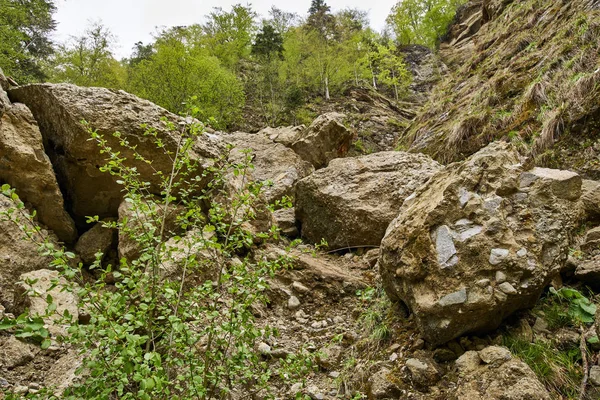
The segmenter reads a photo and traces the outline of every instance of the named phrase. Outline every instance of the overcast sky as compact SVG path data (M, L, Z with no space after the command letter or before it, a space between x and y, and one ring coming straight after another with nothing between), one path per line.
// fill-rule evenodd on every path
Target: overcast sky
M84 31L90 20L95 21L101 20L119 40L115 52L119 58L128 56L134 44L139 41L148 42L152 39L152 33L156 32L156 27L165 27L197 23L215 7L230 9L231 5L238 3L246 4L242 0L56 0L58 10L55 17L59 24L55 38L59 41L64 41L71 35L78 35ZM397 0L328 0L327 4L335 11L349 7L368 11L372 27L379 32L384 26L386 17ZM310 0L255 0L250 2L254 10L265 17L272 5L284 10L297 13L303 17L310 6Z

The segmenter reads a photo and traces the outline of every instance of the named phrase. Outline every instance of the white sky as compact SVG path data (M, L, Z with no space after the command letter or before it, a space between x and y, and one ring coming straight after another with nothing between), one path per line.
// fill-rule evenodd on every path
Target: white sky
M245 0L79 0L57 0L56 4L58 8L55 18L59 24L55 38L58 41L64 41L71 35L77 35L83 32L90 21L102 21L118 39L118 44L114 50L118 58L128 56L134 44L139 41L147 43L152 40L152 33L156 32L156 27L166 27L203 22L203 16L208 14L214 7L221 7L226 10L230 9L231 5L239 3L246 4ZM397 0L372 0L368 2L357 0L328 0L327 4L331 7L333 12L349 7L368 11L372 27L379 32L383 29L386 17ZM250 2L254 10L261 16L266 17L272 5L289 12L295 12L304 17L310 6L311 0L255 0Z

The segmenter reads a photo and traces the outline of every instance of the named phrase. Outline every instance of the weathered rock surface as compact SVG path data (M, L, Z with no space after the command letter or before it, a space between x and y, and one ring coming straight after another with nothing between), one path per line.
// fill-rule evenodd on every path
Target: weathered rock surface
M323 237L331 248L341 248L366 245L378 246L389 224L397 215L404 200L408 197L431 176L442 168L438 163L423 155L400 152L379 152L371 155L333 160L328 167L317 171L297 184L296 193L296 218L301 221L301 233L304 238L316 243L320 242Z
M456 362L457 370L460 376L456 393L456 398L463 400L549 400L550 396L543 384L538 380L534 372L524 362L512 357L510 351L505 348L492 346L479 351L469 351L462 355Z
M267 137L274 142L282 144L289 147L296 141L301 134L306 128L305 124L299 126L277 127L276 128L268 127L258 132L259 135L263 135Z
M311 163L317 169L325 167L332 159L342 157L348 152L353 136L353 134L343 123L345 115L338 113L328 113L320 116L312 122L310 126L300 134L296 141L291 146L294 151L303 159Z
M0 337L0 367L10 369L25 364L33 359L36 353L36 348L32 345L19 340L13 336L9 336L7 337Z
M575 271L575 277L579 280L586 284L595 289L600 289L600 255L595 256L579 264Z
M283 208L273 212L273 218L275 222L280 229L282 234L290 238L296 238L299 233L296 225L295 212L294 208Z
M267 202L272 203L286 196L293 198L295 185L297 181L311 174L315 170L309 162L305 161L292 150L282 144L274 142L263 135L238 132L222 136L225 141L236 145L230 156L230 160L236 162L244 162L247 156L243 151L251 150L253 157L252 163L254 167L249 173L255 181L271 181L273 186L265 186L262 193Z
M86 88L65 84L34 84L10 89L9 95L13 101L22 102L30 108L39 124L45 147L50 156L61 185L66 188L66 201L72 206L71 213L82 221L86 216L115 217L122 198L121 186L116 183L116 178L99 170L105 163L106 155L100 153L96 141L90 141L90 134L81 121L87 121L90 128L95 130L107 140L107 145L127 159L127 165L136 167L141 180L151 182L150 191L159 195L159 178L154 175L154 170L170 173L172 165L171 157L157 147L153 138L144 134L147 128L156 129L156 138L161 140L166 151L174 152L179 140L179 134L168 131L164 118L176 125L184 124L185 120L172 114L160 107L122 91L115 91L102 88ZM201 170L213 159L221 156L223 148L220 140L213 135L206 134L199 137L191 152L192 158L198 161L194 169ZM134 159L133 152L120 147L118 138L112 137L115 132L121 132L121 139L126 140L144 157L152 161L151 165Z
M48 268L51 258L39 255L39 245L26 238L21 230L12 222L7 221L2 215L0 218L0 303L10 310L13 302L13 293L12 291L14 283L18 281L21 274L40 269ZM0 213L3 213L15 207L14 203L4 195L0 194ZM56 239L53 235L42 229L39 233L40 241L48 239L58 246ZM25 221L23 216L20 221ZM26 210L22 211L28 215Z
M104 227L102 222L98 222L89 230L80 237L75 247L75 250L85 264L90 264L94 262L96 258L96 253L101 252L104 256L115 242L117 233L116 230Z
M61 240L68 242L73 242L77 235L74 222L65 210L63 197L58 185L50 160L44 151L42 139L38 126L29 109L23 104L9 104L4 113L0 110L0 183L8 183L15 189L23 201L30 204L37 212L39 221L54 231ZM4 92L0 88L0 104Z
M45 269L28 272L20 276L20 281L15 287L14 300L14 310L19 314L28 309L31 316L45 316L48 305L47 296L51 295L56 308L55 313L51 315L47 321L49 325L48 330L54 335L66 333L66 327L55 324L64 316L66 311L72 316L74 321L77 321L79 316L78 299L76 294L68 290L68 283L65 278L59 276L59 272Z
M596 218L600 216L600 182L592 180L582 180L582 196L581 198L586 212L589 217Z
M8 89L8 83L1 70L0 71L0 116L1 118L6 109L10 108L11 104L7 94L6 94L5 90Z
M130 261L134 260L139 257L141 249L140 239L144 234L147 237L158 236L159 232L152 232L150 231L160 229L164 214L164 204L159 202L157 197L156 201L147 200L138 207L134 206L133 202L123 201L118 209L119 222L125 225L127 229L120 229L118 233L118 252L119 258L125 258ZM163 234L163 238L167 239L177 234L182 233L177 222L177 217L181 215L184 210L184 206L169 206L166 216Z
M576 226L583 211L579 201L581 177L567 171L539 169L524 171L516 150L506 143L493 143L463 162L452 164L435 176L404 203L398 217L391 223L382 242L379 264L384 288L393 301L403 301L413 312L424 338L431 343L441 344L465 333L495 329L506 316L517 310L533 306L544 288L557 273L567 257L571 241L570 231Z

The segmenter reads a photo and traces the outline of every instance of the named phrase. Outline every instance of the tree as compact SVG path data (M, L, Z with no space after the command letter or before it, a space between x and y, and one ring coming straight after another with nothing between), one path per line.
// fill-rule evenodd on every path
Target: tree
M421 44L433 48L438 44L455 15L457 7L464 3L466 0L402 0L392 9L391 14L387 17L387 22L395 33L397 42L402 45L413 44Z
M391 42L386 45L377 44L377 56L380 66L378 75L377 75L380 82L393 88L394 96L398 102L400 93L406 90L411 81L411 77L404 62L403 57L397 55L397 50L395 45Z
M53 51L50 35L57 28L52 16L56 9L53 0L0 0L0 66L6 74L11 75L20 83L25 83L43 80L46 78L41 64Z
M125 79L125 71L123 67L114 57L112 53L112 47L115 41L115 36L100 22L91 24L83 35L71 37L70 43L60 46L53 61L53 67L50 73L50 78L54 81L71 83L82 86L96 86L112 88L123 88Z
M219 128L224 128L234 122L239 118L244 101L244 93L242 85L233 73L226 69L216 57L210 55L207 50L195 45L196 31L180 27L163 32L154 43L152 55L136 64L130 66L129 91L164 107L173 112L178 113L186 109L186 105L193 97L198 109L199 116L206 121L214 117L213 125Z
M240 60L248 57L250 53L253 35L255 30L255 23L256 13L252 10L250 6L244 6L237 4L232 7L231 11L227 12L220 8L216 8L209 14L207 22L202 27L204 35L203 41L212 56L216 57L228 68L234 71L238 71Z
M271 59L275 56L281 58L283 51L283 38L281 34L274 29L273 25L265 24L257 35L254 43L252 47L252 54L264 58Z

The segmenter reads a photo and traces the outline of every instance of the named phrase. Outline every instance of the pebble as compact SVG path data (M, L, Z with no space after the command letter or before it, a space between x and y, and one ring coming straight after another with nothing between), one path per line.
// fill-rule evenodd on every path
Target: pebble
M309 288L305 286L301 283L297 281L294 281L292 285L292 288L298 292L303 293L307 293L311 290Z
M258 350L260 354L267 355L269 355L271 352L271 347L267 344L263 342L261 342L258 346Z
M329 373L329 377L335 379L337 379L340 375L341 374L337 371L332 371Z
M300 307L300 303L299 299L295 296L291 296L288 300L288 307L290 310L294 310Z
M344 318L340 316L337 316L333 318L333 322L337 324L340 324L344 322Z

